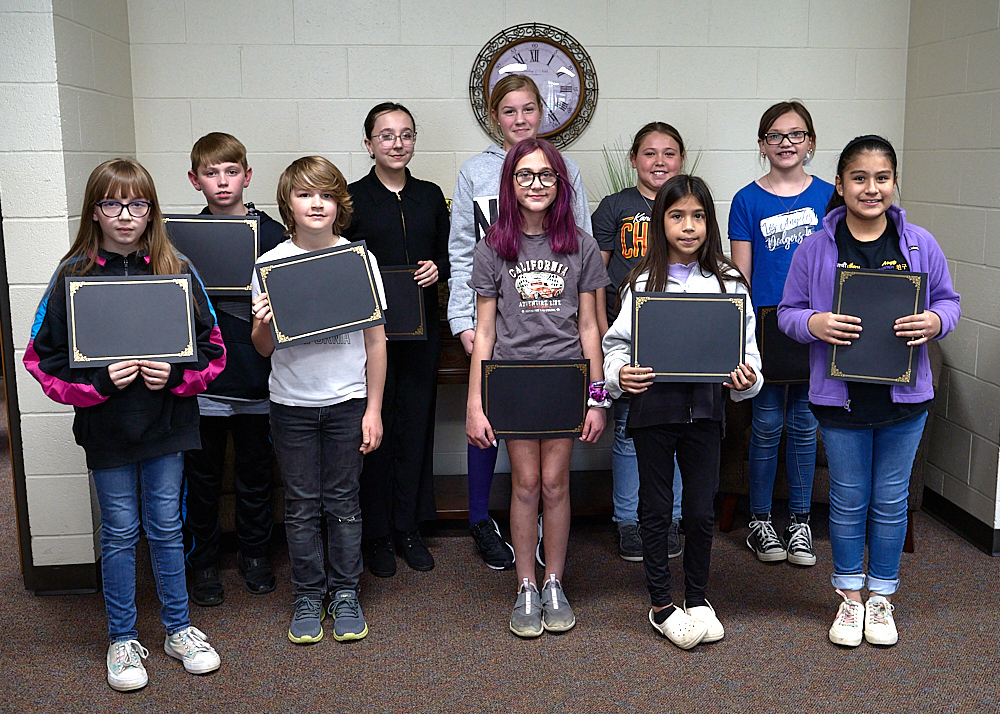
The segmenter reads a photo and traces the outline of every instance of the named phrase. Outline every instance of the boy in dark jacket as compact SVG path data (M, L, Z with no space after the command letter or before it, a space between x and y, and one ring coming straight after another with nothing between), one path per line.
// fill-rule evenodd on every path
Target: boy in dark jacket
M268 391L269 361L258 354L251 343L250 295L243 298L226 297L215 300L219 325L230 357L226 369L198 399L202 448L185 453L185 501L184 524L186 561L192 572L191 600L204 607L223 603L224 589L218 575L218 553L221 531L219 508L222 475L229 435L232 431L235 455L235 525L239 542L238 567L249 592L262 595L275 589L275 580L267 558L272 522L270 503L272 474ZM232 135L214 132L198 139L191 152L192 167L187 176L196 190L204 192L207 203L201 214L241 216L254 213L260 217L259 253L264 253L285 240L283 226L249 204L243 204L243 191L250 183L252 171L247 162L245 146Z

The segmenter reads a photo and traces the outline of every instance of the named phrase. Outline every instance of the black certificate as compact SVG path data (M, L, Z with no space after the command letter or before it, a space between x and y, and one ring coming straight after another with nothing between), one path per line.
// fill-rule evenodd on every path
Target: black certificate
M197 361L191 279L190 275L138 276L65 278L70 367L102 367L124 360L143 359L169 363L193 362Z
M426 334L423 290L413 278L420 265L402 265L400 266L380 266L380 271L386 296L386 302L389 308L386 312L385 332L388 340L427 340Z
M746 315L747 303L745 294L650 293L637 291L633 297L632 334L632 366L652 367L655 381L676 382L728 382L732 371L745 360Z
M757 341L762 363L762 373L766 382L772 384L809 382L809 345L797 342L779 330L777 316L777 306L765 306L759 308L759 315L757 323Z
M482 395L484 411L496 436L505 439L540 439L574 437L582 434L587 408L589 361L482 361Z
M205 215L164 215L164 222L171 241L196 269L209 295L216 296L230 295L234 296L249 295L251 290L250 281L259 250L259 215L235 216Z
M828 376L837 380L883 384L915 385L916 380L916 366L919 347L905 344L911 338L897 337L894 328L895 320L901 317L923 312L927 274L890 270L869 270L837 268L832 311L836 314L846 314L861 318L862 332L849 346L832 345L829 351Z
M276 350L385 324L385 320L365 242L359 241L347 244L257 264L256 271L261 291L268 293L272 314L270 325Z

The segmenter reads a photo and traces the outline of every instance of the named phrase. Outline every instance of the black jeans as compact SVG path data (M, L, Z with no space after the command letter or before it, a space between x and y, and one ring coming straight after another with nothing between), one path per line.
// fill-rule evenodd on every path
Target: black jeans
M361 423L367 404L366 399L354 399L326 407L297 407L271 403L270 419L275 451L285 487L285 525L295 598L306 596L317 599L341 589L357 590L362 568L361 544L362 522L359 501L359 479L363 458L360 448L362 440ZM322 530L324 516L327 530L327 546L325 559Z
M439 344L438 338L425 341L391 341L387 343L387 370L382 412L384 435L381 447L365 457L361 483L361 501L365 538L380 538L390 535L392 527L400 531L416 531L420 521L436 518L433 497L433 449Z
M257 558L266 556L272 530L271 497L272 469L268 414L255 415L235 415L228 417L204 416L200 418L201 449L186 452L184 460L185 493L184 498L184 534L186 561L192 569L201 569L217 565L221 526L219 516L221 485L229 432L233 434L235 457L235 524L241 550L246 557Z
M713 420L698 420L690 423L666 424L630 430L635 447L639 472L639 489L644 565L648 589L653 607L667 606L672 602L668 561L667 532L672 519L673 494L672 490L674 457L675 453L682 477L682 508L685 536L683 563L685 579L685 600L688 607L704 605L709 575L714 525L714 498L718 488L720 463L721 423Z

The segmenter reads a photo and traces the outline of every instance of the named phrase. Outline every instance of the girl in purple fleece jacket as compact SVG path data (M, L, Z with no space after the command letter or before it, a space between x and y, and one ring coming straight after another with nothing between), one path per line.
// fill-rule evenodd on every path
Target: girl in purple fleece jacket
M820 423L830 470L830 532L834 571L830 580L843 600L828 636L833 643L854 647L864 638L876 645L893 645L898 639L890 598L899 586L898 572L906 529L906 506L911 468L934 393L927 348L920 346L915 386L870 384L833 380L826 377L828 345L848 345L862 330L860 317L831 313L836 267L927 272L925 311L895 320L895 333L913 347L944 336L954 328L960 316L959 296L953 289L945 258L935 239L925 230L905 222L905 211L892 204L896 183L897 158L892 145L882 137L870 135L856 138L845 147L837 165L836 188L821 229L805 240L793 256L778 313L779 328L799 342L810 343L810 407ZM864 573L864 550L868 543L868 574ZM869 599L862 605L861 588L869 590Z

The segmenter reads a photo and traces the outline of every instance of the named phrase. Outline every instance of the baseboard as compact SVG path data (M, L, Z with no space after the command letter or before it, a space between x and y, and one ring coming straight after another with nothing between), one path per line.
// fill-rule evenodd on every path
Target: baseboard
M101 590L101 570L99 561L95 563L51 566L34 566L31 570L30 582L26 582L26 588L33 591L37 595L91 594Z
M960 535L972 544L984 552L992 556L1000 556L1000 530L991 528L985 523L981 521L944 497L925 486L924 491L922 509Z

